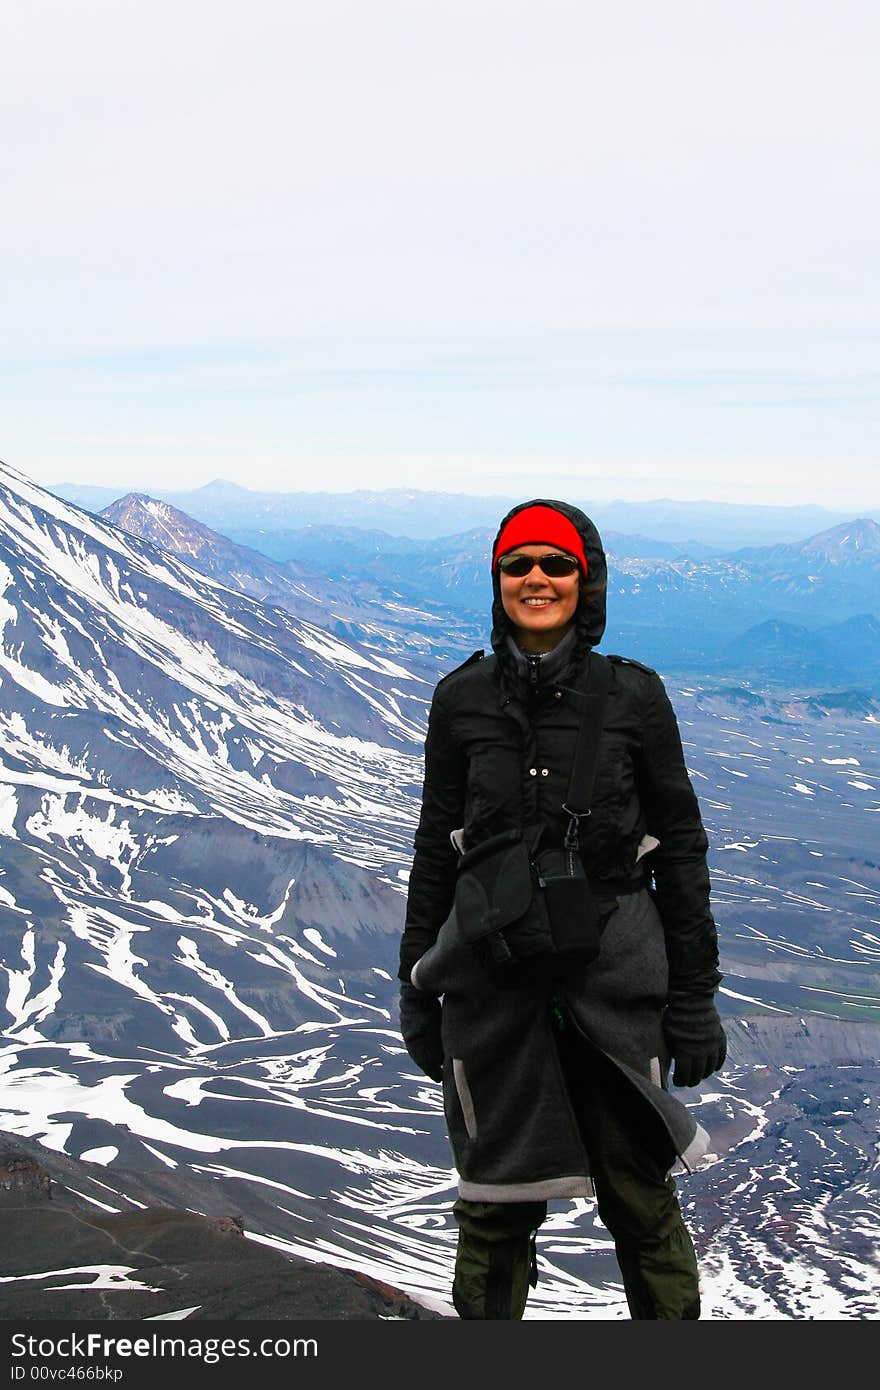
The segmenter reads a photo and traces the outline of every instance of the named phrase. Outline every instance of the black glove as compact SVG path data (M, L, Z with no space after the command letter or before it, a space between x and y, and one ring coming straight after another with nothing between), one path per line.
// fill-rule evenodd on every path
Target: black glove
M441 1007L439 999L418 989L407 981L400 984L399 1010L400 1030L408 1053L419 1069L432 1079L439 1082L442 1078L443 1050L441 1039Z
M714 994L671 995L663 1016L663 1029L670 1055L674 1060L673 1085L681 1087L694 1087L721 1068L727 1055L727 1039L714 1002Z

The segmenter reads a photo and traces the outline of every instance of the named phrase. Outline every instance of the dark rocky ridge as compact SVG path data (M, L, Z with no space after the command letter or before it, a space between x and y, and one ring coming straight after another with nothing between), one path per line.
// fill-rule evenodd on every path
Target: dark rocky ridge
M195 1209L157 1200L156 1174L113 1170L114 1193L110 1191L101 1167L69 1158L15 1134L0 1133L0 1219L4 1235L0 1251L0 1279L17 1281L0 1284L0 1320L144 1320L189 1310L188 1320L436 1319L443 1316L390 1285L362 1273L285 1254L246 1238L246 1224L238 1213L225 1212L215 1184L187 1182L185 1200L199 1203Z

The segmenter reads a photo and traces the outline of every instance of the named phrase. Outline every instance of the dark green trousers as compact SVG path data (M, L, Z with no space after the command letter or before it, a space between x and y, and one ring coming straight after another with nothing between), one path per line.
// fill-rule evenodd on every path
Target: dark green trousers
M669 1170L675 1158L671 1143L665 1154L654 1130L646 1137L644 1113L622 1088L617 1074L603 1067L570 1026L557 1035L557 1045L571 1101L589 1159L600 1218L612 1237L632 1319L697 1319L700 1311L697 1263L692 1242L685 1226ZM461 1317L475 1319L522 1319L529 1290L537 1281L535 1237L548 1212L545 1202L482 1203L459 1199L452 1208L459 1230L452 1301Z

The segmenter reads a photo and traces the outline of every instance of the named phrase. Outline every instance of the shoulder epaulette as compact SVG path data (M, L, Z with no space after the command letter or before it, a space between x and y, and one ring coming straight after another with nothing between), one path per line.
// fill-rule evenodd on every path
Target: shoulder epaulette
M437 685L441 685L473 664L484 659L485 654L483 649L479 649L471 654L465 661L441 678Z
M657 674L656 670L632 658L621 656L622 655L607 653L607 659L612 662L635 667L649 674L653 675Z

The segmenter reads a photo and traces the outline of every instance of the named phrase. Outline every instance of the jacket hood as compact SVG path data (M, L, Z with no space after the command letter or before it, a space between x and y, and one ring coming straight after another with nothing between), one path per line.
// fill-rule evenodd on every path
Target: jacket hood
M575 527L583 543L588 569L586 581L581 582L578 604L575 614L576 645L579 651L597 646L604 633L606 622L607 565L603 546L596 526L586 514L573 505L557 500L538 498L517 505L506 514L499 525L492 547L493 553L504 528L516 514L530 507L539 506L553 508L567 518ZM505 612L501 601L499 572L493 574L493 593L491 646L500 658L505 649L507 636L514 634L516 629Z

